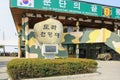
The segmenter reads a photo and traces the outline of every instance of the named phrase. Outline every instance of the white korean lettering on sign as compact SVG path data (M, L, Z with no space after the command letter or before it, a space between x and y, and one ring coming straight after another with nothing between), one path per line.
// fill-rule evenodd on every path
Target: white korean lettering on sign
M43 5L46 6L51 6L51 0L43 0Z
M66 0L59 0L59 7L62 8L66 8L66 3L67 5Z
M120 9L116 9L116 15L120 15Z
M76 8L80 10L80 2L74 2L74 4L73 8Z
M97 12L97 5L91 5L91 8L92 12Z

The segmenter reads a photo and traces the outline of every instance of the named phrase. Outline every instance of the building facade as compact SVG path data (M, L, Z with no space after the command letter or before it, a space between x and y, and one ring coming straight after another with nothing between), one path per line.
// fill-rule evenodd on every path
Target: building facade
M25 0L27 1L21 0L10 0L10 7L15 23L19 36L18 41L18 50L19 56L17 57L36 58L44 58L41 53L41 49L39 48L39 44L37 44L33 29L35 24L38 22L46 20L51 17L56 19L60 21L63 25L63 31L64 33L62 39L62 43L58 46L59 51L57 56L56 54L56 57L62 57L64 58L68 57L87 58L96 59L98 54L101 53L109 53L113 55L111 56L115 56L120 54L120 8L115 7L111 6L96 4L79 1L69 0Z

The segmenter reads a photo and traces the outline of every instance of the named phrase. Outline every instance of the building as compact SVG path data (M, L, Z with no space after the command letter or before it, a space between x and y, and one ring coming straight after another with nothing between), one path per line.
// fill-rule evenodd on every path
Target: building
M44 58L42 57L40 48L36 48L36 44L35 39L33 28L35 24L36 23L47 19L51 17L53 17L62 22L64 27L64 33L62 43L63 48L59 48L59 52L58 57L72 57L89 58L96 59L97 54L102 53L107 53L116 54L113 56L117 56L120 52L120 8L112 6L103 5L90 3L81 1L69 0L14 0L10 0L10 7L15 23L19 36L18 43L18 52L19 56L17 57L36 58Z

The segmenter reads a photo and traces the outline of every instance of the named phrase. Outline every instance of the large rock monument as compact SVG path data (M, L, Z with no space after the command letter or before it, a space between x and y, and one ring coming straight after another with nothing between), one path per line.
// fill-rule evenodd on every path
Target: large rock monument
M37 40L41 46L41 48L43 56L45 56L45 58L49 59L50 57L50 59L54 58L56 54L58 54L58 49L57 45L60 44L61 44L62 37L63 31L63 26L61 22L55 19L51 18L48 19L44 21L40 22L39 22L35 24L34 29L35 36ZM57 51L53 50L56 49Z

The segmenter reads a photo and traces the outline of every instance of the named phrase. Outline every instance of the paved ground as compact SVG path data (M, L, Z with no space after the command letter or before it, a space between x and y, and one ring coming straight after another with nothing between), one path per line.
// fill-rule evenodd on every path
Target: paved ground
M98 66L98 70L96 71L100 74L98 75L96 75L85 77L82 79L89 80L120 80L120 61L97 61L99 65Z
M66 76L51 77L46 78L42 78L28 79L31 80L120 80L120 61L97 61L98 63L98 68L97 73L91 74L74 75ZM14 57L0 57L0 80L8 80L8 76L6 70L6 66L7 64L10 60L16 58ZM26 80L28 80L27 78Z
M9 61L17 57L0 57L0 80L8 80L8 76L9 77L6 70L7 70L6 66Z

